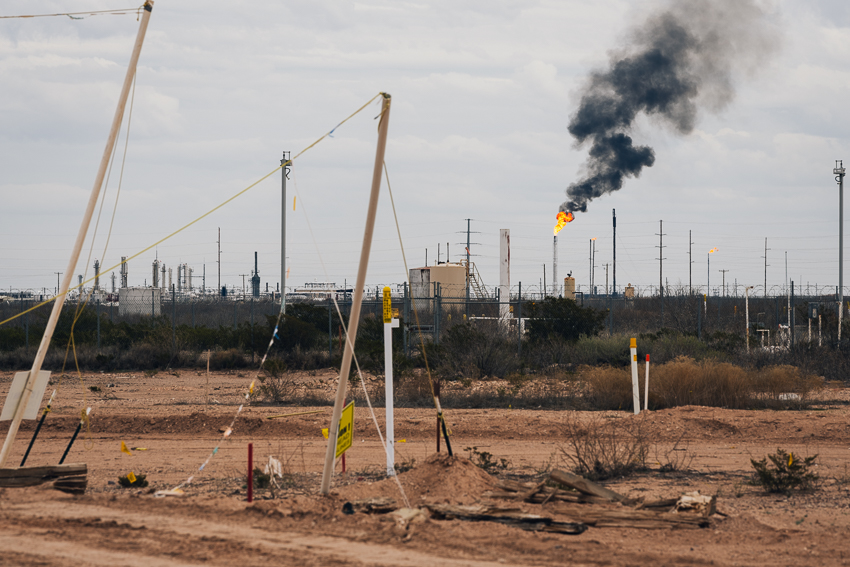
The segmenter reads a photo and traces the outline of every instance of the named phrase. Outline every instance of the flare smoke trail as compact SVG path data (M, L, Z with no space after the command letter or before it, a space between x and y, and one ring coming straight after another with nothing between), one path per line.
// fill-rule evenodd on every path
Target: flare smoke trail
M642 169L654 165L655 153L651 147L634 144L630 134L635 119L641 113L659 121L683 135L693 131L700 107L716 112L730 102L734 95L733 80L739 71L750 72L775 48L777 35L768 12L755 0L672 0L650 15L644 23L627 36L627 45L613 54L608 69L592 73L584 89L579 106L568 127L580 147L590 143L589 156L583 167L583 179L572 184L566 189L567 199L560 207L560 211L586 211L588 202L597 197L621 189L625 177L638 177Z

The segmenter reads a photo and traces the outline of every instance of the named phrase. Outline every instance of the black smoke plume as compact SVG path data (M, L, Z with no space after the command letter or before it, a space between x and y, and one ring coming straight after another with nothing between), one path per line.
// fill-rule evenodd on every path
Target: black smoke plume
M595 198L620 189L626 177L638 177L643 168L654 165L655 153L651 147L634 144L630 134L636 118L642 113L673 128L679 134L692 133L700 107L715 111L729 103L734 95L733 80L739 71L752 72L765 56L774 50L777 36L770 15L754 0L673 0L649 16L643 24L628 35L627 45L613 54L608 69L592 73L583 91L578 109L568 127L578 146L590 145L588 158L583 167L583 178L569 186L566 191L568 200L559 207L561 211L586 211L588 203Z

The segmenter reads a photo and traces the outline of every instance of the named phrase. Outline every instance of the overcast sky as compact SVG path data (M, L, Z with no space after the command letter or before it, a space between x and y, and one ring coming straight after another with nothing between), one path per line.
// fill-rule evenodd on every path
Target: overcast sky
M499 228L512 230L512 285L536 291L544 271L552 277L552 227L566 187L578 177L587 149L576 147L566 128L589 72L605 67L610 53L656 3L616 1L368 1L214 2L157 0L140 60L124 177L109 250L101 257L117 186L122 136L93 255L108 267L144 248L238 192L276 167L284 149L297 153L381 90L393 96L386 158L410 268L440 259L459 259L470 217L473 259L488 286L498 285ZM711 258L711 284L717 286L725 269L727 283L763 285L764 247L768 237L768 286L784 286L786 251L789 277L802 286L838 284L838 190L832 174L835 159L849 159L846 103L850 98L850 7L839 0L783 0L765 3L780 48L751 76L737 76L735 99L719 113L701 112L694 133L683 137L641 118L632 133L636 142L655 147L656 164L616 193L598 199L563 230L559 239L559 277L570 271L587 287L589 239L596 237L596 282L603 286L612 251L611 213L617 209L617 284L658 285L658 220L664 220L664 275L670 284L689 284L689 230L693 240L693 284L706 286L708 249L719 248ZM0 289L55 289L57 271L64 271L106 139L138 25L134 14L67 18L0 19ZM289 287L313 281L353 282L356 272L376 143L377 102L295 162L287 189ZM186 262L213 287L217 280L217 238L221 228L221 282L240 287L257 251L263 287L280 282L280 177L278 173L223 209L129 263L130 285L149 284L155 254L170 268ZM404 282L404 265L384 183L367 282L371 286ZM0 15L62 12L125 7L116 1L5 0ZM83 272L88 243L76 272Z

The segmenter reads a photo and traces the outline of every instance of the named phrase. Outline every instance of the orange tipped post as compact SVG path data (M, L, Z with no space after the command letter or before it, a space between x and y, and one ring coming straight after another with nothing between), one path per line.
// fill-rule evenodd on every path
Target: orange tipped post
M648 390L649 374L650 356L648 353L646 356L646 362L645 385L644 406L644 410L648 410Z
M639 384L638 375L637 359L636 338L631 338L630 341L631 369L633 388L633 402L634 414L640 414Z

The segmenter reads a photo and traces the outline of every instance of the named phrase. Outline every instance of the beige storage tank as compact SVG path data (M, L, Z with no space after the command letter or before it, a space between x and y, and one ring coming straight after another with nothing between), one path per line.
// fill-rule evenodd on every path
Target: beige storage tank
M569 276L564 279L564 298L575 300L575 278Z

